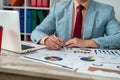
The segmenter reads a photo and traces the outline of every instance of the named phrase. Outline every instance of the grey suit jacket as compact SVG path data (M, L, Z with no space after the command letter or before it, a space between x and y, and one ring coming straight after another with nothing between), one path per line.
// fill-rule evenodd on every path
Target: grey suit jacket
M87 40L91 39L95 41L100 45L100 48L120 48L120 24L116 19L114 15L115 15L114 8L109 5L99 3L92 0L91 1L88 10L87 16L86 17L86 21L84 26L83 35L82 39ZM57 3L54 5L49 14L40 25L37 26L35 30L34 29L31 35L31 40L32 38L33 42L38 43L43 37L53 35L55 32L56 36L61 37L64 41L65 42L72 38L72 30L73 22L74 4L73 0L68 0L70 1L65 1Z

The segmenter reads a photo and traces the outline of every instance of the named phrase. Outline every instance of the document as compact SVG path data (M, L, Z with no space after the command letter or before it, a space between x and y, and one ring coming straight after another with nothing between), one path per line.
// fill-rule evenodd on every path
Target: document
M63 49L62 49L58 51L54 51L45 49L37 51L33 54L25 55L21 57L28 60L29 60L38 62L54 66L59 67L66 69L75 71L79 73L83 73L97 75L102 76L115 77L120 78L120 51L118 50L107 50L97 49L81 48L65 48Z
M74 65L76 64L76 61L74 61L78 59L75 59L79 57L73 57L77 55L73 54L69 55L69 53L66 53L58 51L46 51L40 50L36 52L36 53L23 56L23 58L29 60L43 63L54 66L60 67L65 69L74 70L75 69Z

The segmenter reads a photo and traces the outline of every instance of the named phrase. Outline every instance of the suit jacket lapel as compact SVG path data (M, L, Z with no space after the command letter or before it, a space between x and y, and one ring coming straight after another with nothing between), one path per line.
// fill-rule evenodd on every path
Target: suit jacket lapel
M66 41L70 39L71 39L72 35L72 31L73 21L73 16L74 10L73 12L74 8L73 10L74 6L73 5L73 0L69 0L68 5L69 6L65 8L65 22L66 22L64 27L66 27L65 33L67 34L64 36L65 38L64 37L65 41Z
M87 14L86 19L85 26L84 26L83 39L91 39L92 38L92 34L94 25L94 22L96 17L97 11L95 9L95 2L91 0Z

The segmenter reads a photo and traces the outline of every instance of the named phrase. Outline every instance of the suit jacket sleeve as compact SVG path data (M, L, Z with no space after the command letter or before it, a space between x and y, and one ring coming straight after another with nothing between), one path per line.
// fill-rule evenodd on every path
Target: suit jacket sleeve
M94 38L93 40L95 40L98 45L99 43L101 49L102 48L120 48L120 22L117 21L114 15L115 15L114 9L112 7L110 11L107 15L106 13L107 19L107 21L105 22L107 22L105 26L105 37Z
M32 31L31 38L34 43L39 43L39 42L43 37L52 35L55 31L55 25L56 27L55 22L55 12L54 14L55 9L54 11L55 5L53 5L53 7L50 12L48 16L43 20L43 22L38 25L35 29L35 30Z

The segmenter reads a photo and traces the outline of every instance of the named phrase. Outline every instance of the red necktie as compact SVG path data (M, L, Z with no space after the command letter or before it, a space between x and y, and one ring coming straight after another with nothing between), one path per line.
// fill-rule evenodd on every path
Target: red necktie
M83 22L82 15L82 11L84 7L81 5L80 5L77 7L79 10L76 17L76 21L74 29L73 38L81 38L83 36L81 35L82 29L82 20Z

